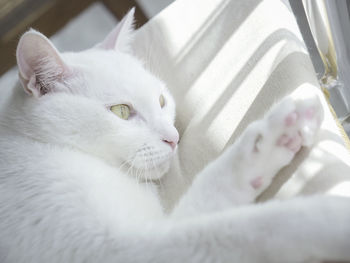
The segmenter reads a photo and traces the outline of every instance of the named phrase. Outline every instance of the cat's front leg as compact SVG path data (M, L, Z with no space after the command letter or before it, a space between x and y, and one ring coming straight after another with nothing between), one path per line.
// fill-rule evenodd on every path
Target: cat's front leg
M317 95L306 99L294 99L287 97L269 111L264 118L250 124L236 143L227 148L224 153L206 167L195 179L191 187L181 200L174 211L174 215L183 216L220 210L237 205L245 204L253 202L257 196L269 186L273 178L281 168L289 164L301 147L311 145L323 119L323 112L321 104Z

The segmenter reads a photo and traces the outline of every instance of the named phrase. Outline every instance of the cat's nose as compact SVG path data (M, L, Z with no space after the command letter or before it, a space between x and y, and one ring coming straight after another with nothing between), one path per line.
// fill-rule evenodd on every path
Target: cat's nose
M173 151L175 149L178 143L179 139L179 135L178 131L174 128L170 134L162 139L163 141L164 142L168 144L172 147Z
M171 146L173 150L174 150L177 144L177 142L170 141L166 140L163 139L163 141Z

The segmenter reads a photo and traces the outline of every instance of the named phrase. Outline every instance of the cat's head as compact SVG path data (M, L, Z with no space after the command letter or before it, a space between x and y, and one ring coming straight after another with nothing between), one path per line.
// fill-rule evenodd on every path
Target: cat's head
M59 53L50 41L42 34L33 30L29 31L22 36L17 47L17 60L20 81L27 94L25 102L22 106L25 122L23 129L28 135L40 141L72 148L102 158L112 165L121 165L135 175L149 179L159 178L168 170L171 158L177 146L179 135L173 124L175 116L175 103L163 82L147 71L137 59L131 55L129 46L133 30L134 11L132 9L110 34L103 41L92 48L78 53Z

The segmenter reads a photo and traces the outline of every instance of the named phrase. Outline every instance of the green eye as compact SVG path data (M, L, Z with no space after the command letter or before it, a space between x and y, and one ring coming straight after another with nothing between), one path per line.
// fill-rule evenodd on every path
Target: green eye
M129 118L130 114L130 109L128 105L122 104L117 105L111 106L110 110L115 114L122 119L127 120Z
M163 108L165 104L165 99L163 95L160 95L159 100L159 101L161 108Z

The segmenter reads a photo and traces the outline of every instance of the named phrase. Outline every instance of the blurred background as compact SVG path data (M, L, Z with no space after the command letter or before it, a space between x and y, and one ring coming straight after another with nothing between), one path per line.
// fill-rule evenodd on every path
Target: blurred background
M21 35L31 27L38 30L50 38L60 51L76 51L88 48L101 41L116 24L132 7L136 7L136 28L141 26L175 0L0 0L0 88L11 87L16 80L15 59L16 46ZM349 136L350 134L350 77L350 0L280 0L292 8L295 16L314 65L315 70L322 88L327 95L340 122L344 127Z
M34 28L49 37L60 51L75 51L84 49L92 46L104 38L107 34L116 24L132 7L136 7L136 28L141 26L175 0L103 0L99 1L95 0L0 0L0 87L11 85L16 81L15 58L16 46L21 35L30 28Z

